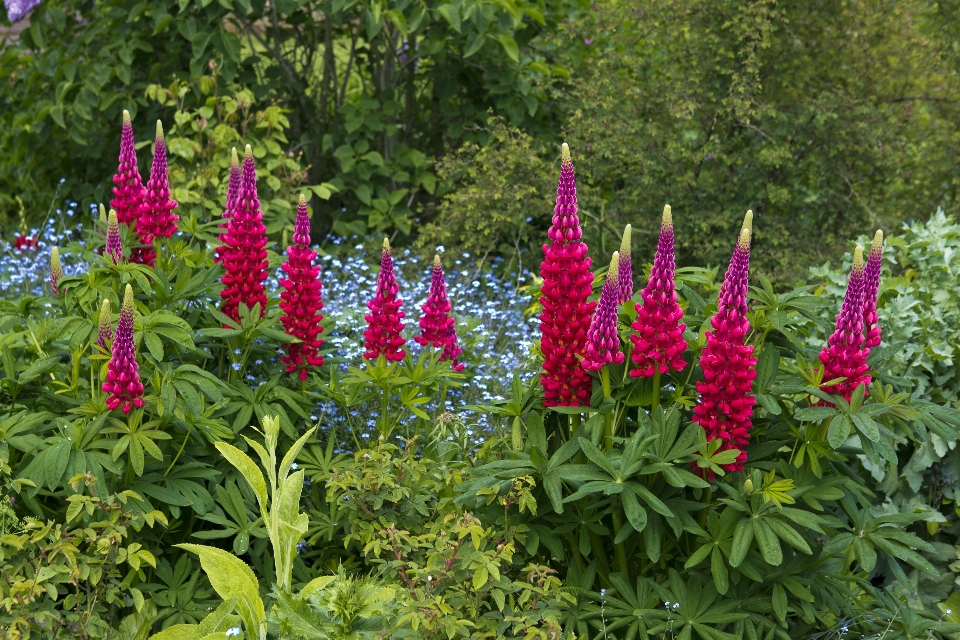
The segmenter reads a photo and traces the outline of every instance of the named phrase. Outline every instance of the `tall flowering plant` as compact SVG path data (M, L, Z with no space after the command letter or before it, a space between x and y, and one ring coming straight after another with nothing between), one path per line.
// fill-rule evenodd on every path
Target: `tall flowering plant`
M51 248L50 263L50 283L54 295L59 295L60 291L59 286L59 281L63 278L64 274L59 253L59 248L55 246Z
M364 358L375 360L382 354L388 361L402 362L406 354L404 347L405 341L401 333L404 327L401 321L406 315L401 309L402 301L399 297L399 288L395 274L389 241L385 238L383 243L380 272L378 276L375 297L367 303L369 312L365 316L368 326L364 333Z
M723 465L726 471L742 471L747 458L745 450L749 441L755 398L750 394L756 374L755 367L757 360L753 355L754 346L744 343L751 327L747 317L747 298L752 219L752 212L748 212L718 297L718 311L710 320L711 331L706 331L706 341L700 359L704 380L696 383L701 402L695 408L693 419L705 430L708 441L721 440L720 451L740 450L734 463Z
M579 362L585 352L587 336L595 303L587 300L592 290L593 276L590 270L591 261L587 254L588 247L582 240L582 231L579 220L574 169L568 146L565 142L562 147L561 169L553 218L548 233L550 244L543 246L544 256L540 273L543 279L540 302L543 309L540 318L541 344L544 360L540 381L544 391L544 406L579 406L588 403L591 389L591 379Z
M119 222L128 225L134 225L140 213L144 189L137 165L137 159L131 119L128 110L123 110L123 117L118 171L113 177L114 185L113 189L114 199L110 201L110 206L116 211Z
M102 303L100 313L98 325L98 331L97 346L102 349L106 349L109 342L113 340L113 336L111 315L111 305L109 299L105 298Z
M231 150L231 161L229 171L229 176L225 207L222 216L222 221L218 226L222 231L219 237L222 244L215 249L215 262L222 262L223 256L228 249L225 238L229 224L229 220L236 205L239 193L241 181L241 169L236 149L234 146Z
M619 262L618 266L619 280L619 302L622 303L632 299L633 295L633 277L631 255L631 248L632 226L627 224L623 232L619 254Z
M865 268L864 275L865 285L863 317L866 348L871 349L880 345L882 331L878 323L877 305L882 263L883 245L883 234L882 230L877 230L870 251Z
M619 271L620 253L614 251L602 290L600 299L592 319L585 346L585 354L582 361L582 368L588 371L600 371L605 365L622 363L625 357L620 348L620 343L617 327L617 308L619 304L620 288Z
M287 247L287 258L281 267L286 276L279 281L283 290L280 295L281 321L287 333L297 338L302 342L285 345L287 353L280 358L286 366L286 373L297 373L301 381L307 380L308 368L322 366L324 362L323 355L318 352L324 341L318 338L323 329L320 324L323 317L322 287L319 265L315 265L316 252L310 249L310 224L305 196L300 195L293 237L293 245Z
M127 284L108 368L107 378L102 387L103 392L109 394L106 403L109 410L120 408L124 414L128 414L133 407L142 407L144 403L143 396L144 387L141 382L133 333L134 305L132 286Z
M825 385L820 388L833 395L842 395L848 402L857 387L863 384L865 388L871 383L871 376L867 375L869 368L866 361L871 349L865 347L864 330L864 310L865 272L862 247L858 245L855 250L852 268L842 308L836 319L835 330L822 350L819 357L824 367L824 382L840 379L835 385Z
M131 262L153 266L156 256L155 251L151 246L155 239L171 237L177 230L176 222L180 219L173 211L177 206L177 202L171 198L168 177L167 155L162 123L157 120L153 160L150 177L143 195L136 227L140 240L144 247L135 247L131 254Z
M451 313L452 306L448 298L442 265L439 255L435 255L432 271L431 285L427 300L422 306L423 314L419 322L421 334L415 337L415 341L422 346L428 345L441 350L440 361L450 361L454 370L459 372L464 369L465 365L456 361L462 350L458 345L454 318Z
M118 216L116 211L111 209L107 218L107 231L105 245L105 253L114 264L120 264L123 260L123 251L119 228Z

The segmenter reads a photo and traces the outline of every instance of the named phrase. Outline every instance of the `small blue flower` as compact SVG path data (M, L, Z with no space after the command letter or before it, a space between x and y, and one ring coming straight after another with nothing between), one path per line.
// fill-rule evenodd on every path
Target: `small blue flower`
M241 632L240 627L231 627L224 632L227 637L232 637L239 636Z
M240 370L242 367L241 363L237 362L236 362L232 364L232 368L236 371L240 371Z

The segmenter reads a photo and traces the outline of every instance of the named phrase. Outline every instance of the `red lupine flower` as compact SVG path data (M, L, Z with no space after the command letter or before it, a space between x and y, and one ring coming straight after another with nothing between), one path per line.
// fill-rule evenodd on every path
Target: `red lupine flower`
M60 258L58 246L51 249L50 266L50 282L54 295L59 295L60 291L58 286L60 280L64 275Z
M113 410L119 407L124 414L128 414L133 406L142 407L144 403L142 396L144 389L139 376L133 333L134 305L132 287L127 284L108 369L107 379L102 386L103 392L110 394L106 402L108 409Z
M746 317L752 213L748 212L735 250L718 297L718 311L711 319L712 331L706 332L706 343L701 354L701 365L705 380L696 382L701 401L695 409L693 419L705 430L708 440L722 439L721 451L736 449L741 451L735 462L723 467L728 471L742 471L747 457L745 449L748 445L755 397L749 395L756 375L755 368L757 358L753 357L754 346L744 343L751 326Z
M294 228L293 245L287 247L287 258L281 267L287 276L279 281L283 290L280 295L281 321L287 333L301 340L301 342L286 345L288 353L280 358L289 374L299 370L299 380L306 380L309 366L322 366L325 360L319 351L324 342L318 338L323 329L320 325L323 315L319 312L323 309L322 295L322 284L319 277L321 266L312 264L317 254L310 247L310 225L305 197L301 194Z
M14 249L18 251L35 250L38 248L38 238L35 236L30 236L16 235L14 242Z
M860 385L869 386L871 379L870 375L865 375L869 368L866 362L870 350L864 347L863 321L864 317L864 291L865 287L862 248L858 245L855 250L853 264L844 301L841 310L836 319L835 330L819 355L820 360L824 366L824 381L845 378L840 382L831 386L821 386L822 390L833 395L840 395L849 401L855 389Z
M585 352L582 362L583 369L590 371L599 371L605 365L623 363L624 355L620 349L620 342L617 326L617 308L619 304L620 288L619 270L620 258L619 252L614 252L609 267L598 304L592 319L585 346Z
M144 190L138 168L132 126L129 112L124 109L118 170L113 179L115 185L113 189L114 198L110 203L111 207L117 211L118 220L122 223L132 226L140 214Z
M462 351L457 342L457 336L455 326L455 319L451 314L452 306L448 299L446 289L444 276L439 255L435 255L432 273L431 287L427 300L422 306L423 314L419 322L421 329L421 335L415 337L416 342L422 346L429 346L442 349L440 361L451 361L454 371L462 371L466 365L457 362L457 358Z
M230 169L225 208L222 217L223 222L217 227L224 230L227 230L229 220L236 205L237 198L239 193L241 177L241 170L235 146L231 151L231 158ZM220 262L228 248L225 246L218 246L215 250L214 262ZM222 231L220 235L221 242L223 242L227 231Z
M631 256L631 242L632 228L630 224L627 224L623 233L619 255L620 256L618 268L619 276L619 303L623 303L633 298L633 280Z
M122 247L117 212L111 209L109 214L105 247L105 254L112 260L114 264L120 264L123 260Z
M882 331L878 323L877 304L882 263L883 241L883 234L882 230L877 230L871 248L864 272L865 285L864 304L864 320L865 348L872 349L880 345Z
M399 287L396 279L388 240L385 238L383 244L381 266L374 299L367 303L369 313L365 316L368 326L364 333L364 346L366 350L362 357L369 359L376 359L383 354L388 361L402 361L406 354L404 349L405 341L401 333L405 325L400 322L406 315L401 309L402 300L398 296Z
M110 300L105 298L101 307L98 328L98 339L97 343L98 347L105 349L108 342L113 339L112 327L112 323L110 315Z
M251 147L247 144L242 170L240 187L235 207L228 221L227 231L222 237L227 250L222 256L224 269L221 312L239 322L239 305L243 304L252 309L259 302L261 318L266 311L267 301L264 283L268 276L267 244L266 229L263 223L257 195L255 166Z
M574 170L568 146L563 143L561 169L552 224L548 232L552 244L543 246L544 256L540 274L543 279L540 302L543 309L540 317L541 331L541 349L544 355L543 372L541 376L545 406L577 406L588 403L592 385L591 378L579 363L584 354L592 313L596 303L587 301L592 290L593 276L590 270L591 261L587 254L588 246L581 241L582 233L579 221Z
M153 266L156 256L151 245L156 238L171 237L177 230L176 221L180 219L172 210L177 207L177 203L170 195L166 149L161 122L158 119L157 124L153 161L149 180L144 192L136 228L142 244L147 246L135 248L131 253L131 262Z
M674 279L675 274L674 231L670 206L666 205L663 212L660 236L654 262L647 285L641 293L642 303L636 305L637 317L631 327L637 334L630 337L633 343L632 360L636 366L629 374L634 377L653 377L658 370L662 375L672 368L680 372L686 365L683 355L688 346L683 336L686 325L680 322L684 314L677 301Z

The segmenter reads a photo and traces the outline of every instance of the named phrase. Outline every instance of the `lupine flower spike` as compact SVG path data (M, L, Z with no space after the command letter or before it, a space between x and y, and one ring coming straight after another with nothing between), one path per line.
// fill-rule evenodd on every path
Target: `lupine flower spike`
M401 333L405 325L400 322L406 315L401 309L402 300L398 296L399 287L396 279L388 240L385 238L383 244L381 266L374 299L367 303L369 311L365 316L368 326L364 333L364 346L366 350L362 357L369 359L376 359L382 354L388 361L402 361L406 354L404 349L405 341Z
M171 198L168 179L168 170L166 148L161 121L157 120L157 124L153 160L150 176L144 194L136 227L142 245L151 245L156 238L170 238L177 230L177 221L179 217L172 212L177 206L177 202ZM152 266L157 256L151 246L135 248L131 255L131 261Z
M108 218L108 222L105 249L105 253L115 264L119 264L123 261L123 257L117 212L111 208Z
M633 280L631 256L631 240L632 228L630 224L626 224L623 234L619 254L619 303L623 303L633 298Z
M54 295L59 295L60 291L58 286L60 279L62 279L64 275L58 247L54 246L51 250L50 263L50 282Z
M105 298L101 306L98 329L98 336L97 345L102 349L106 349L106 344L113 339L112 326L110 311L111 306L109 299Z
M120 408L124 414L128 414L133 407L142 407L144 403L142 396L144 389L139 376L133 332L134 308L133 294L131 285L127 284L108 369L107 379L102 386L103 392L109 394L106 403L109 410Z
M114 198L110 203L111 208L115 209L120 223L132 226L139 216L141 207L144 189L138 169L132 126L129 112L124 109L119 160L119 167L113 178L114 184L113 190Z
M540 273L543 279L540 302L543 309L540 317L541 335L541 349L544 355L543 372L541 376L545 406L578 406L588 403L592 385L591 379L579 362L585 352L587 336L595 303L587 301L592 290L593 276L590 270L591 260L587 255L588 246L581 240L582 234L579 220L574 169L568 146L565 142L562 146L561 169L552 224L548 232L551 243L543 246L544 256Z
M845 379L832 386L822 386L821 389L833 395L841 395L849 402L855 389L860 385L869 386L872 377L865 375L869 368L866 362L870 350L864 347L864 304L865 274L863 259L863 249L858 245L854 253L853 265L842 308L836 319L835 331L829 338L819 357L824 367L824 382L840 378Z
M229 220L236 205L240 187L241 175L241 170L235 146L231 151L231 157L229 181L226 196L226 202L224 211L222 215L222 223L217 227L223 230L220 235L221 242L224 242ZM215 251L215 262L221 261L227 249L227 246L218 246Z
M456 361L462 350L458 345L455 324L455 319L451 314L452 307L447 296L444 276L439 255L435 255L432 273L431 287L427 300L422 307L423 314L419 322L421 329L421 335L415 337L416 342L422 346L428 345L441 350L440 361L451 361L454 371L462 371L465 365Z
M286 247L287 258L281 267L286 276L279 281L283 290L280 295L281 321L287 333L302 341L287 345L287 355L281 356L281 362L285 364L287 373L297 372L300 380L306 380L309 366L319 367L323 365L324 359L319 350L324 343L318 337L322 330L320 323L324 316L320 313L323 307L319 265L313 265L317 253L310 249L310 224L305 196L300 195L293 237L293 245Z
M675 275L674 232L671 207L666 205L663 212L660 236L653 265L647 285L641 293L642 303L636 305L637 317L631 328L637 333L630 336L634 346L631 358L635 366L629 374L634 377L652 377L658 372L665 375L671 368L680 372L686 365L683 355L688 346L683 336L686 325L680 322L684 313L677 301L674 279Z
M247 144L242 169L240 186L235 207L228 221L227 231L223 238L226 249L222 256L225 273L221 280L223 284L221 312L239 322L239 307L241 303L252 309L259 302L261 318L266 311L267 301L264 283L268 276L267 244L266 229L262 221L263 214L259 209L256 184L256 171L251 147Z
M872 349L880 345L882 332L878 323L877 304L882 263L883 241L883 232L877 229L865 268L864 320L865 348Z
M102 202L99 206L99 221L105 225L108 223L108 217L107 212ZM119 214L118 219L119 221Z
M621 292L619 275L620 253L614 251L603 287L599 303L596 308L587 337L582 365L583 369L590 371L598 371L606 365L623 363L624 356L620 349L620 342L617 327L617 309Z
M701 402L696 406L693 418L705 431L708 440L721 439L721 451L736 449L740 451L735 463L723 466L726 471L742 471L747 457L745 450L748 445L755 398L750 395L752 383L756 376L755 367L757 358L753 357L753 346L744 343L751 326L746 318L749 263L752 221L752 211L748 213L718 297L718 311L710 320L713 331L706 331L706 342L700 358L705 380L696 383Z

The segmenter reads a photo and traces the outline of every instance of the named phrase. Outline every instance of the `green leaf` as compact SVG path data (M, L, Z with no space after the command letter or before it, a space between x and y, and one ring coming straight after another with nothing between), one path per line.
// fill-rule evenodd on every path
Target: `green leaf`
M849 436L851 427L850 420L845 416L841 415L837 415L831 420L828 432L828 441L833 450L842 446Z
M754 538L754 531L750 519L742 517L735 528L729 560L731 566L736 567L740 565L746 557Z
M461 33L461 19L459 9L456 5L450 4L444 4L436 9L457 33Z
M519 63L519 50L516 42L513 37L507 34L501 34L496 36L496 40L500 43L504 51L514 63Z
M824 407L814 406L800 409L793 415L797 420L806 421L821 421L829 418L837 414L837 410L832 407Z
M632 491L625 491L620 494L626 516L631 526L638 532L642 532L647 524L647 513L640 505L636 497Z
M774 612L778 619L782 621L786 620L788 602L784 587L779 583L774 585L772 592L772 603Z
M260 469L252 459L235 447L223 442L218 442L214 445L230 463L239 470L253 490L257 498L262 514L267 518L267 504L268 500L266 482Z

